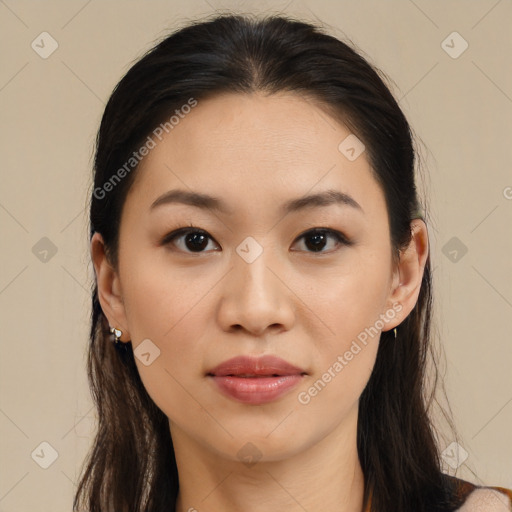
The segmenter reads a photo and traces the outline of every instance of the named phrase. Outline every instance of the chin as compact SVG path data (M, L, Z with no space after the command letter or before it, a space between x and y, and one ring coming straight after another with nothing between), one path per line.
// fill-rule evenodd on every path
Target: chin
M255 432L240 429L238 432L230 431L233 436L232 439L214 442L210 446L222 457L237 462L242 462L248 466L252 466L256 463L284 461L303 451L310 444L315 444L312 439L310 443L305 439L301 439L287 431L283 431L279 433L273 432L269 435L271 431L267 430L263 433Z

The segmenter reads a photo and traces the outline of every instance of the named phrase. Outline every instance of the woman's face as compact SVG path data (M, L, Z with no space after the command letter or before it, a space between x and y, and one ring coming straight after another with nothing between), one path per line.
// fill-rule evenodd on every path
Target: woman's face
M329 436L339 439L353 435L359 398L373 370L381 331L390 330L401 322L415 304L416 296L399 300L397 275L392 268L389 226L383 193L371 174L366 152L349 131L300 95L227 94L200 102L162 138L143 160L123 208L119 244L119 265L113 289L121 299L109 321L124 331L123 340L131 339L141 379L157 406L168 416L173 437L185 438L229 459L279 460L305 450ZM300 370L296 373L267 368L268 377L211 376L214 367L236 356L259 357L263 355L277 356ZM208 194L217 200L202 206L161 199L177 189L186 194ZM168 235L181 228L191 229L172 238ZM334 201L327 190L341 195ZM306 200L318 194L326 198ZM233 391L223 392L222 384Z

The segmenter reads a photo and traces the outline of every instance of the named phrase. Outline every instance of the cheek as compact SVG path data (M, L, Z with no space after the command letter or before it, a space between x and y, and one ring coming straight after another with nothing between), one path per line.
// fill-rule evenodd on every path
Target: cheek
M329 279L329 287L324 284L325 292L320 294L318 289L310 295L310 304L328 329L324 329L325 335L321 337L311 334L311 338L315 345L316 374L308 380L305 399L316 407L324 407L329 403L337 403L340 412L355 403L364 389L374 367L381 332L385 324L382 319L388 291L389 270L385 258L378 258L369 252L365 255L355 253L354 258L347 259L346 266Z
M156 258L149 253L147 258L140 252L136 257L126 259L126 271L122 279L126 314L132 339L137 341L147 338L153 339L158 345L166 346L185 326L189 333L188 337L196 339L193 330L201 334L200 326L197 321L204 306L204 298L215 285L216 279L214 275L210 275L206 272L199 276L195 269L174 268L164 257Z
M217 280L214 276L199 276L190 270L171 269L168 263L155 261L149 266L143 254L139 253L137 257L125 258L125 273L122 277L125 310L137 366L142 380L148 392L158 406L167 409L188 401L190 406L190 396L184 391L182 384L190 391L190 382L196 382L203 369L203 358L209 330L206 323L211 321L211 306L208 293L214 286ZM147 346L151 347L149 351L158 357L150 356L151 364L146 365L137 356Z
M154 402L169 418L173 418L177 411L187 411L186 415L198 416L203 413L201 407L196 408L197 403L190 397L200 396L201 389L195 387L202 381L203 357L205 349L204 340L206 329L204 325L201 297L197 292L186 290L180 293L159 293L163 284L162 280L143 282L129 303L128 314L137 369L146 390ZM150 364L146 364L144 355L147 351L149 345Z
M379 319L387 300L389 292L388 284L390 276L388 263L380 252L380 257L360 251L355 251L344 260L342 264L326 273L306 279L302 278L302 283L307 285L299 292L305 297L304 302L309 306L324 326L327 338L322 337L321 345L328 348L327 352L347 350L350 342L366 329L374 326ZM379 322L376 329L380 331L382 327ZM301 283L299 276L295 282Z
M364 314L356 310L352 317L348 311L352 307L351 303L335 325L336 334L330 338L322 340L316 347L316 358L315 373L310 376L298 392L297 400L307 412L309 422L315 423L314 417L323 417L325 422L333 426L347 417L356 408L360 397L370 377L374 367L380 340L380 330L375 328L375 321L368 312Z

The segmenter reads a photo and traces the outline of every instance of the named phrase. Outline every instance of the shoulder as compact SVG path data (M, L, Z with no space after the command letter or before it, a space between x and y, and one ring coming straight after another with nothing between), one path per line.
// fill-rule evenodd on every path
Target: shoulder
M461 506L455 512L512 512L512 490L502 487L477 485L458 478L445 475L446 478L455 495L461 500Z
M471 492L464 503L461 508L458 509L459 512L508 512L512 511L512 491L509 490L508 493L503 492L500 488L492 487L480 487Z

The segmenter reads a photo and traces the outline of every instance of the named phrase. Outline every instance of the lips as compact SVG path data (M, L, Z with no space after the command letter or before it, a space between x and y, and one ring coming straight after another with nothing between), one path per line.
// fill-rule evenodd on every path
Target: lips
M230 359L222 363L213 369L209 371L207 375L214 376L233 376L243 378L256 377L274 377L279 376L302 375L306 374L305 370L293 365L282 359L275 356L268 355L255 358L245 356L241 356Z
M213 382L218 390L225 396L242 403L252 405L260 405L277 400L299 384L307 373L302 369L274 356L263 356L259 358L241 356L229 360L219 365L206 374Z

